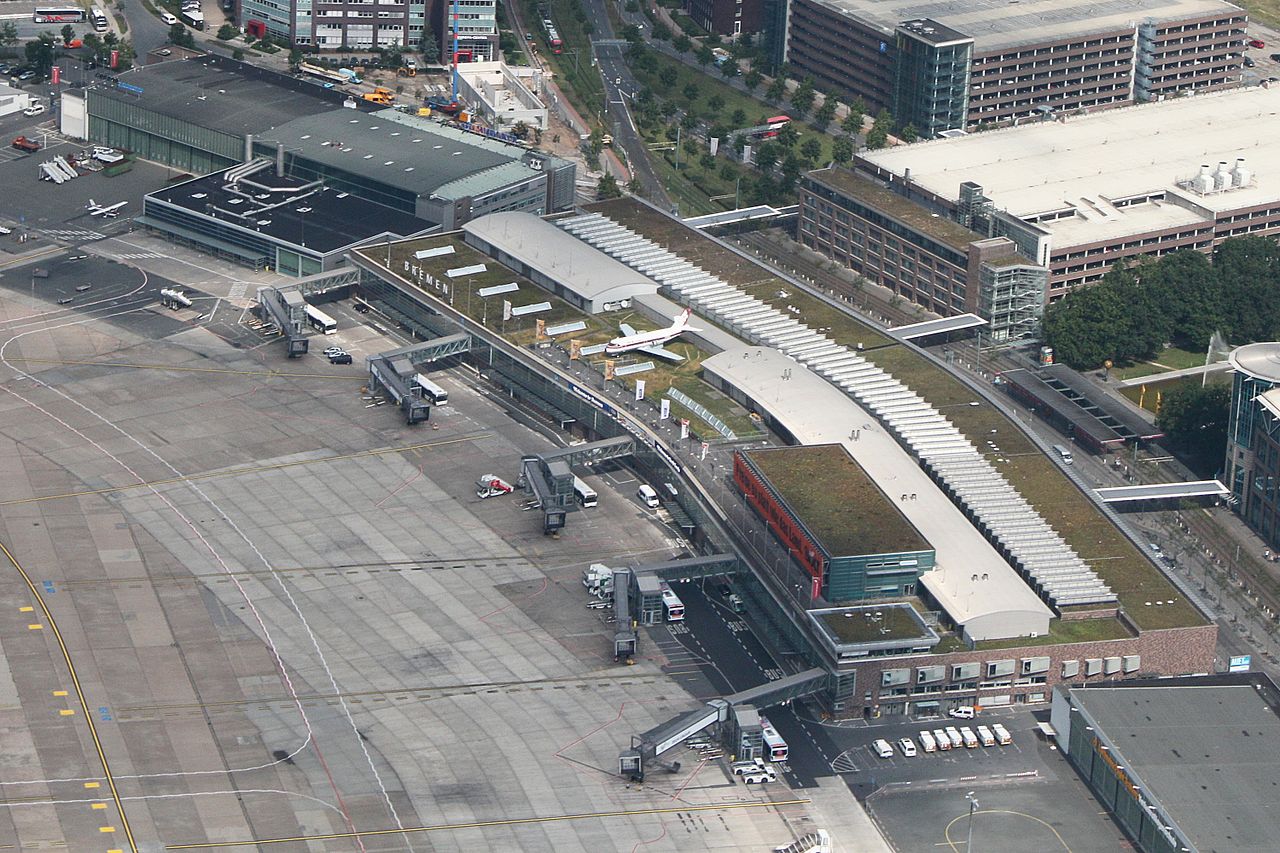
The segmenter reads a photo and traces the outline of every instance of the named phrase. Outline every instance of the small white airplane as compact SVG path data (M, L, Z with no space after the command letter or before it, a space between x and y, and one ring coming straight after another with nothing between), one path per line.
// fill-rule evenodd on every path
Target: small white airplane
M683 356L666 348L662 345L685 332L697 332L702 330L688 326L691 310L687 308L674 318L672 326L647 332L638 332L628 324L619 324L624 336L612 339L606 344L604 352L608 355L616 355L632 351L638 351L671 361L683 361Z
M128 201L124 201L111 205L106 206L97 204L91 197L85 209L89 212L91 216L102 216L105 218L116 218L119 214L119 210L128 204Z

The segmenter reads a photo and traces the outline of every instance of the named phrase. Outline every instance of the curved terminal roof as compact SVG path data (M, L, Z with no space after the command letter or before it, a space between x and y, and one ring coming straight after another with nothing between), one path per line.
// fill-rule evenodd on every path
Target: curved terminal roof
M578 296L583 304L593 313L601 312L605 303L657 293L659 286L654 280L618 261L553 224L530 213L516 212L499 212L480 217L463 225L462 230L501 252L505 256L525 266Z
M703 370L747 397L758 411L764 412L801 444L841 443L879 487L889 496L913 496L897 506L936 551L936 568L922 575L920 580L966 635L977 641L1046 634L1053 613L895 439L874 418L829 382L775 349L760 347L744 347L720 353L703 361Z
M1241 346L1231 352L1228 359L1234 369L1251 377L1265 381L1280 384L1280 342L1262 342Z

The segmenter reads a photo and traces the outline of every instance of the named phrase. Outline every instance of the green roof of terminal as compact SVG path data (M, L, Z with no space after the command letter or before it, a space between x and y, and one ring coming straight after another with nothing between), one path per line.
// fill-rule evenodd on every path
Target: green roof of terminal
M928 550L930 545L889 498L885 495L847 451L840 445L828 444L745 451L743 455L757 468L794 514L819 541L832 557L908 552Z

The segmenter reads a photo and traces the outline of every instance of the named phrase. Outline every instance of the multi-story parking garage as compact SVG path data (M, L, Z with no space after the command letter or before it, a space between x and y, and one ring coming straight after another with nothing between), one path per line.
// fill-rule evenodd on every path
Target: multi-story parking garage
M1149 0L1100 4L1086 0L1041 0L1019 4L887 3L871 0L793 0L788 17L786 59L800 76L811 75L823 88L846 98L861 97L874 109L889 108L902 125L911 123L924 135L1023 118L1049 112L1075 112L1135 102L1160 100L1180 92L1219 89L1240 84L1247 14L1239 7L1219 0Z

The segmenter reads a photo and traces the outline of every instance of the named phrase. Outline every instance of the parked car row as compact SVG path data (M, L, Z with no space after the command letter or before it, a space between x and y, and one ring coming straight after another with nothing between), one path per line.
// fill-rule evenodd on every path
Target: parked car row
M965 748L972 749L1012 744L1012 736L1002 724L994 722L991 726L979 725L975 729L968 726L956 727L952 726L931 730L921 731L918 735L919 749L911 738L905 737L897 740L897 747L904 757L914 757L921 751L928 753ZM871 748L881 758L886 759L894 757L894 749L887 739L876 739Z
M352 356L340 347L333 346L325 349L323 353L329 360L331 364L353 364Z

